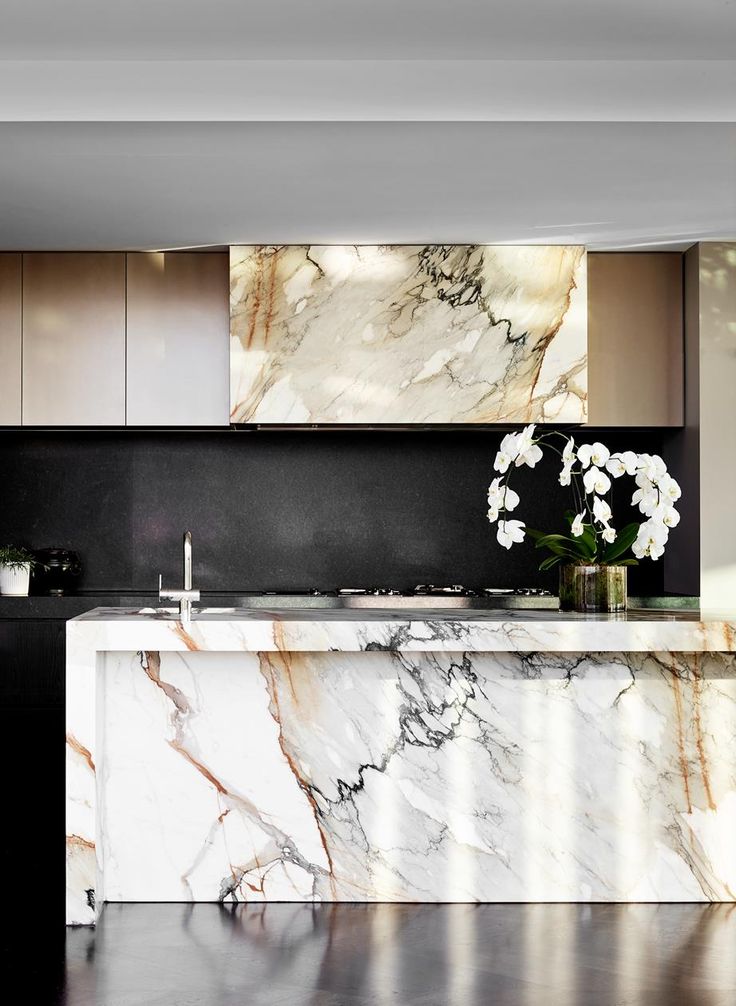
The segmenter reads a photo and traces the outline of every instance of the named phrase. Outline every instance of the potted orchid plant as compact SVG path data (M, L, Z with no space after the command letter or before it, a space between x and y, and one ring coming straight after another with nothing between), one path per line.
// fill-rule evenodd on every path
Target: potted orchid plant
M591 611L620 611L626 608L626 569L645 557L656 561L663 554L671 529L678 525L680 517L674 505L681 496L680 488L660 456L633 452L612 453L600 442L576 446L574 439L554 430L535 437L535 425L529 425L521 431L505 435L495 458L493 469L500 474L492 480L488 490L488 520L497 526L497 541L506 549L528 537L535 540L535 547L548 553L540 564L540 571L560 567L560 608L564 610ZM558 483L570 489L573 505L565 514L568 527L566 533L547 533L526 527L525 522L508 516L520 504L520 497L511 484L515 470L525 466L533 469L543 456L543 446L557 453L561 460ZM645 519L627 524L619 530L614 526L610 498L613 481L624 476L633 477L636 487L631 499Z

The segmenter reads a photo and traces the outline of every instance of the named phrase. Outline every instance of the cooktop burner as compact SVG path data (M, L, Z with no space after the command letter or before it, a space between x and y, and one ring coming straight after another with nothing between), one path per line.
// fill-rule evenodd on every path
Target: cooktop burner
M458 584L441 585L427 584L420 584L405 593L389 587L353 588L340 588L337 592L338 596L438 596L473 597L478 596L478 592ZM551 592L544 589L532 587L508 588L495 588L487 587L480 592L486 596L513 596L546 597L551 596ZM314 595L319 595L320 591L311 591Z

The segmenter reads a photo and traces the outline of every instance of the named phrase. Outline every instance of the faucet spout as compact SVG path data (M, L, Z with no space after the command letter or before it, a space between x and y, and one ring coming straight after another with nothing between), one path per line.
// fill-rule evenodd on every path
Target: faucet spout
M191 531L187 530L184 534L183 539L183 570L184 590L192 590L192 538Z
M192 588L192 535L188 529L183 535L183 589L171 589L163 587L159 575L159 600L173 600L179 602L179 619L184 624L191 622L192 602L200 600L200 591Z

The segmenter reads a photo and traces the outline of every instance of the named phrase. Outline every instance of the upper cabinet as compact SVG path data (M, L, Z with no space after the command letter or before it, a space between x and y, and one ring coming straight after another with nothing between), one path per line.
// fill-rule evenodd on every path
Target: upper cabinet
M589 396L588 423L598 426L662 427L682 425L684 404L683 283L683 259L680 253L612 253L588 254L589 359L588 364Z
M21 424L21 375L22 353L22 262L20 253L1 253L0 258L0 426L16 426Z
M586 253L580 246L236 246L229 252L103 253L0 253L0 426L227 426L230 422L262 424L408 425L413 424L586 423L596 426L676 427L683 422L683 257L678 253Z
M23 255L23 321L22 420L24 425L52 426L57 425L92 426L125 424L125 255L120 253L31 253Z
M229 425L228 395L229 365L228 253L168 253L130 253L127 257L127 424L137 426L188 426Z
M408 424L458 424L585 421L586 412L587 362L586 254L582 246L480 246L476 245L312 246L240 246L231 249L231 417L241 423Z

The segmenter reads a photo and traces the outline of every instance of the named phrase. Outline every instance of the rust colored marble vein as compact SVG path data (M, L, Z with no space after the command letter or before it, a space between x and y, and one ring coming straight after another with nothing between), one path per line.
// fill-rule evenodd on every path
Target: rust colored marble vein
M89 840L75 834L66 835L66 841L68 845L74 846L94 851L95 849L95 843Z
M258 249L258 259L256 271L256 279L252 301L253 306L250 317L246 347L250 349L252 345L256 330L259 310L261 305L263 277L263 249Z
M192 651L196 651L200 649L198 644L186 630L181 622L177 622L174 627L174 632L185 644L188 650Z
M284 737L275 667L268 653L263 652L258 654L261 671L270 686L269 691L272 699L271 710L272 715L278 727L279 746L286 761L299 786L304 793L310 805L320 839L328 864L331 890L335 901L337 896L336 891L333 862L321 821L319 808L307 780L303 778L295 761L292 757L287 748ZM293 692L289 667L287 671ZM283 660L286 654L280 653Z
M701 698L702 678L700 672L700 658L699 654L693 654L692 661L693 677L693 696L695 741L703 784L709 809L716 811L717 806L712 793L701 718Z
M168 740L168 744L197 770L210 784L214 786L218 793L229 796L231 795L227 789L214 775L209 769L195 758L176 740ZM221 821L223 814L217 818Z
M291 660L291 654L287 647L286 641L284 637L284 630L283 623L276 621L273 625L273 632L274 642L282 660L287 676L291 693L295 704L299 702L292 675Z
M226 801L232 805L220 813L215 821L220 827L230 810L236 807L265 831L277 849L293 844L288 836L263 818L257 806L245 797L231 790L198 758L187 748L185 732L188 718L194 711L186 696L175 686L161 679L161 657L158 651L140 651L139 656L141 666L146 675L164 694L174 706L171 716L171 724L174 731L174 738L167 740L168 745L186 760L215 790ZM321 867L315 867L297 852L293 857L293 862L314 877L327 872ZM331 860L325 847L329 870L330 881L334 891ZM187 886L190 869L181 877ZM324 847L324 836L318 824L318 830ZM315 807L311 794L307 790L307 796Z
M66 737L66 741L70 748L82 757L88 765L93 773L96 773L95 765L90 752L85 746L80 743L72 733L67 732Z
M263 344L264 348L267 346L275 307L275 291L278 257L276 253L270 256L270 263L268 287L266 297L266 303L263 327Z
M675 668L670 667L677 723L677 736L678 756L687 805L687 813L691 815L693 808L690 789L688 762L685 744L683 709L683 702L679 678Z

